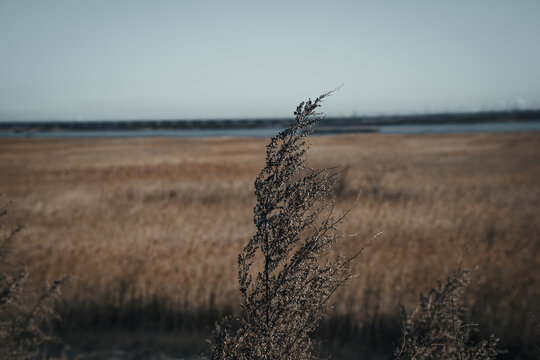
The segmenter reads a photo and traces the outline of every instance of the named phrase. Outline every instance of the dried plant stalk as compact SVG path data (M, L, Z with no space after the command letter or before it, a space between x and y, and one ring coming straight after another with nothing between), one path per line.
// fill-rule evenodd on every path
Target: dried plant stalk
M351 275L349 264L358 254L348 257L330 257L329 249L341 235L336 230L336 225L347 215L335 216L333 210L335 199L332 195L339 173L313 169L306 165L305 156L309 147L305 137L312 132L312 126L322 118L316 111L323 99L331 93L326 93L315 99L302 102L294 112L295 120L290 127L271 139L267 147L265 168L260 172L255 181L255 192L257 203L254 209L254 221L257 231L238 257L239 271L238 275L243 302L244 317L238 330L232 335L224 329L220 329L213 351L213 359L305 359L314 358L310 334L327 311L330 297Z

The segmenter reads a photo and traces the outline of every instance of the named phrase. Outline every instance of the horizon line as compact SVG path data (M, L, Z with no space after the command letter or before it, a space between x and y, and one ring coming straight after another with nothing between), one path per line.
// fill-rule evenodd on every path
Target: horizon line
M100 119L92 118L86 119L82 118L66 119L56 119L14 120L0 119L0 124L15 123L61 123L120 122L187 122L210 121L260 121L285 120L294 118L294 114L290 116L285 116L273 117L269 116L263 117L259 116L243 117L202 117L180 118L136 118ZM398 113L363 114L343 115L330 115L320 114L325 119L364 119L393 118L410 118L419 117L417 118L440 116L459 116L488 114L508 114L531 113L540 113L540 107L535 108L519 109L515 108L500 110L481 110L445 111Z

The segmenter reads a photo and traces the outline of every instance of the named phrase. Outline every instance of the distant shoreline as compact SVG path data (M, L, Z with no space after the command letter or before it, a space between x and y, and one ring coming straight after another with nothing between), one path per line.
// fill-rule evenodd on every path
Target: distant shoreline
M60 131L114 131L119 130L123 131L134 130L223 130L246 129L269 129L286 128L293 118L274 118L272 119L218 119L196 120L133 120L111 121L18 121L0 122L0 132L37 132ZM469 124L519 122L533 122L540 121L540 109L538 110L524 110L465 113L450 113L415 115L367 116L337 117L326 117L316 126L316 131L324 133L340 133L377 132L377 128L381 126L416 125L457 124Z

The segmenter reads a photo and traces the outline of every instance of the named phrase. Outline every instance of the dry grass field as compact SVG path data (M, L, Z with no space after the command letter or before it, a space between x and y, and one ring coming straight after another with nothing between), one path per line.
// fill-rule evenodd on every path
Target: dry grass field
M64 320L61 330L70 333L126 329L146 331L206 331L223 314L240 311L236 261L238 253L253 234L253 180L264 165L266 139L229 138L45 139L0 139L0 202L10 202L10 222L26 224L14 251L14 259L26 265L36 286L67 274L72 278L64 288L59 308ZM540 319L540 133L495 133L487 134L409 135L387 135L375 134L314 137L308 157L314 167L342 167L344 171L337 194L343 199L339 212L359 200L340 230L359 233L358 237L345 240L338 251L354 251L381 232L354 265L355 278L336 294L334 311L322 327L320 337L334 341L371 347L391 347L400 332L400 303L412 311L420 294L452 274L463 260L463 266L472 270L473 282L466 291L468 320L480 323L483 335L494 333L512 353L531 357L540 341L540 333L533 315Z

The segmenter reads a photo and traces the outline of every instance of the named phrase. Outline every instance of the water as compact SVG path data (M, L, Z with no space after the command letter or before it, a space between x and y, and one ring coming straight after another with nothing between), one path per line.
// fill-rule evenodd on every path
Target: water
M0 132L0 137L7 137L22 138L27 137L50 138L121 138L144 137L211 137L220 136L243 137L270 137L279 133L284 128L247 128L245 129L165 129L155 130L151 129L131 130L64 130L42 131Z
M398 134L414 134L435 133L439 134L444 133L463 133L486 132L505 132L528 131L540 131L540 121L525 121L517 122L498 123L466 123L446 124L394 125L387 125L379 126L380 133L387 134L397 133Z
M21 138L29 137L46 138L120 138L143 137L212 137L219 136L242 137L271 137L280 132L284 128L245 128L241 129L176 129L168 130L164 129L120 130L63 130L41 131L0 131L0 137ZM470 123L416 124L382 125L370 127L384 134L420 134L433 133L437 134L452 133L497 132L540 131L540 121L513 121L515 122ZM316 134L321 135L328 134L323 131Z

